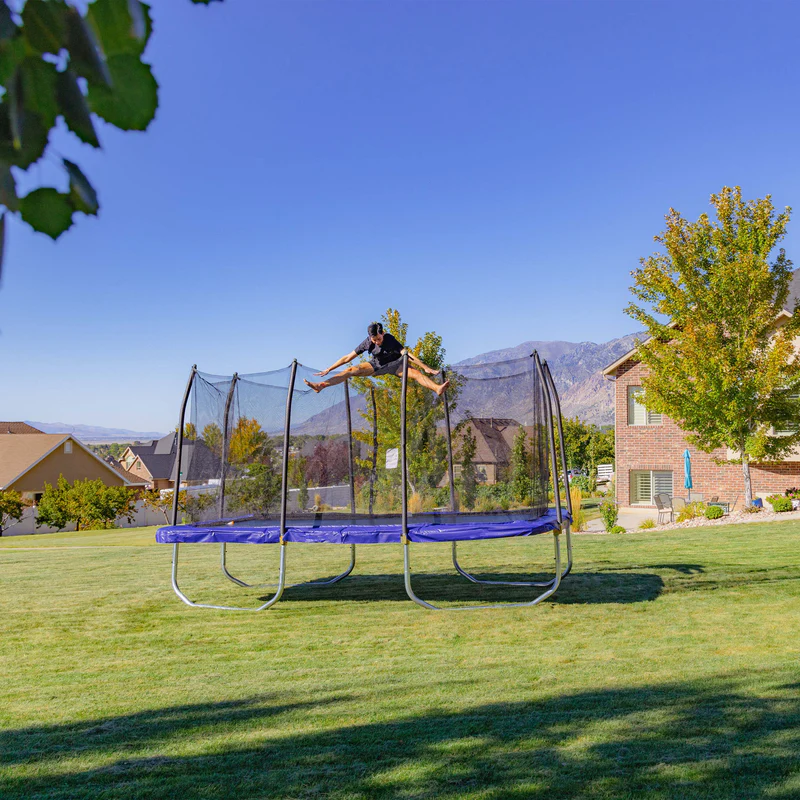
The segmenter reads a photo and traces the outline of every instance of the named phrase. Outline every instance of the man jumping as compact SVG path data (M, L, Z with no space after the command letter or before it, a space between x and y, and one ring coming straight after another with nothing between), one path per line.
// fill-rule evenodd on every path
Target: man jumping
M369 361L345 369L333 376L329 380L316 383L305 380L306 384L317 393L323 389L343 382L349 378L360 376L369 377L385 375L402 376L404 347L390 333L384 333L382 323L372 322L368 327L368 337L356 347L354 351L339 359L333 365L315 374L322 377L341 366L350 362L362 353L369 352ZM449 385L449 381L437 384L418 369L408 367L408 377L441 396ZM442 370L434 370L426 365L408 350L409 359L430 375L437 375Z

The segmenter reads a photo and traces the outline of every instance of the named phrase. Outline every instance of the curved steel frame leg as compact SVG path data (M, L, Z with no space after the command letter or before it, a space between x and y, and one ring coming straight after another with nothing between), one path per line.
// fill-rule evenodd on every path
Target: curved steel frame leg
M279 580L275 593L272 598L259 607L242 607L197 603L189 599L181 590L178 584L178 566L179 544L175 543L173 547L172 570L172 587L179 598L188 605L193 607L226 610L251 611L261 611L273 605L280 599L285 587L286 543L280 543Z
M294 584L286 584L285 588L289 588L295 586L324 586L334 584L340 581L349 575L354 569L356 562L356 555L355 544L350 544L350 563L348 568L342 573L331 579L326 580L310 581ZM271 583L249 584L232 575L228 569L226 563L226 543L222 543L220 557L222 571L225 576L234 583L245 588L258 588L273 587L277 584Z
M516 586L525 587L548 587L552 585L556 577L548 581L499 581L480 579L469 573L459 564L457 557L457 542L452 541L452 558L454 567L458 573L473 583L484 585ZM571 546L570 525L566 522L564 528L566 539L568 559L567 564L561 575L560 579L565 578L569 573L571 566L571 559L569 556L571 552Z
M560 547L559 538L561 530L554 531L555 577L550 583L546 584L499 582L492 582L475 580L476 583L494 583L500 585L523 586L547 586L546 590L532 601L516 603L506 603L470 606L450 607L440 608L423 600L415 594L411 585L411 577L409 547L409 543L404 541L404 575L406 592L410 599L425 608L436 610L453 611L503 608L526 607L536 605L551 596L557 589L560 584L562 575L561 568Z

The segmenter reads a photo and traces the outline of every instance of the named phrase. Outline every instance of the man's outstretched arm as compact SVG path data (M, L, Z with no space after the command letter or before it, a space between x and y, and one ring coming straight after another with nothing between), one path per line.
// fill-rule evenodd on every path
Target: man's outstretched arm
M353 351L337 360L333 365L315 374L318 376L325 376L333 370L341 366L350 362L357 357L358 354L354 351Z

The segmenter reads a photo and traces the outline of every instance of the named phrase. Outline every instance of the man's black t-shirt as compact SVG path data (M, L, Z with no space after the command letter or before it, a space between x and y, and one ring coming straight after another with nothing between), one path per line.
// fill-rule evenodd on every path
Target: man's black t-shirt
M372 342L369 337L359 344L355 349L356 354L369 353L370 361L375 365L383 366L402 357L402 350L403 346L389 333L384 333L382 344L378 345Z

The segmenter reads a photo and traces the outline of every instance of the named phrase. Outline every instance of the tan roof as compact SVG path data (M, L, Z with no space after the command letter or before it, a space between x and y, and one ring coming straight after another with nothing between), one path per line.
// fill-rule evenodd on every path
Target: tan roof
M16 421L0 421L0 434L42 434L43 432L24 422Z
M23 435L9 434L0 434L0 488L6 487L64 441L71 436L63 434L52 434L36 433Z

